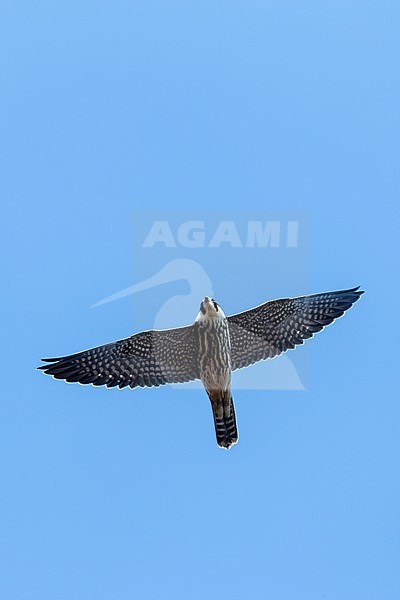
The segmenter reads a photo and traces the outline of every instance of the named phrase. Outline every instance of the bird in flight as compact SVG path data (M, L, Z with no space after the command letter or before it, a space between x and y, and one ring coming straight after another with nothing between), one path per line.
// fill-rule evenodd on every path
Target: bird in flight
M207 297L200 303L200 310L193 324L173 329L144 331L121 340L63 357L42 359L46 364L38 368L56 379L108 387L149 387L201 379L211 402L217 442L220 447L228 449L239 440L232 394L231 377L233 371L276 356L299 345L339 317L357 301L363 292L357 288L270 301L249 310L226 317L222 309L214 299Z

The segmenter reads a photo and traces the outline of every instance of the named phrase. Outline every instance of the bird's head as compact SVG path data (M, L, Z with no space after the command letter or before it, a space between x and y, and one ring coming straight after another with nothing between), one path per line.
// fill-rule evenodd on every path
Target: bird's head
M206 296L203 300L200 305L200 310L196 319L196 321L202 321L206 320L210 318L226 318L221 308L213 298Z

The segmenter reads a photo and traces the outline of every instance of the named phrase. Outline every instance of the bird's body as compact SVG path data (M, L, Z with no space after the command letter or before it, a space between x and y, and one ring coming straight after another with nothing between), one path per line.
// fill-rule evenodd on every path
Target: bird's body
M222 447L227 448L238 441L238 435L233 401L231 389L231 347L228 320L222 310L214 300L206 297L201 304L200 311L196 319L199 344L199 372L200 378L206 390L211 402L218 445Z
M215 300L205 297L200 306L200 311L192 325L175 329L146 331L122 340L64 357L43 360L48 363L40 368L55 378L84 384L103 385L107 387L147 387L201 379L211 402L218 445L227 449L238 440L235 411L232 396L231 375L232 371L278 355L302 343L339 317L364 293L353 287L353 289L271 301L250 310L227 317Z

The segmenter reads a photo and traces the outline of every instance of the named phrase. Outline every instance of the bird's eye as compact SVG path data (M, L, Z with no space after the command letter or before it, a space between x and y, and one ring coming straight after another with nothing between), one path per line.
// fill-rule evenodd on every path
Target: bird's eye
M218 311L218 304L213 300L214 307L216 311L217 313Z

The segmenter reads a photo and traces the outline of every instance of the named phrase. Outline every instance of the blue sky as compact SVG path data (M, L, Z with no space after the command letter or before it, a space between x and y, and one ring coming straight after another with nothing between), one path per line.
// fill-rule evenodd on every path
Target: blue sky
M394 276L398 254L398 2L383 1L295 1L139 2L4 2L2 13L2 196L3 292L2 296L3 370L1 413L1 560L0 597L9 600L108 600L199 599L223 596L269 600L396 600L400 595L398 389L398 279ZM237 254L226 251L213 279L217 300L231 313L270 298L360 285L368 291L347 315L294 353L296 365L308 364L306 391L236 390L235 397L241 440L229 453L216 447L209 404L202 390L153 389L121 392L53 381L35 370L41 357L69 353L126 336L151 325L162 302L184 289L172 282L91 310L93 303L138 281L134 243L137 210L165 214L172 209L197 216L219 211L228 217L238 210L251 214L305 215L308 253L296 278L289 258L280 272L270 254L249 261L231 277Z

